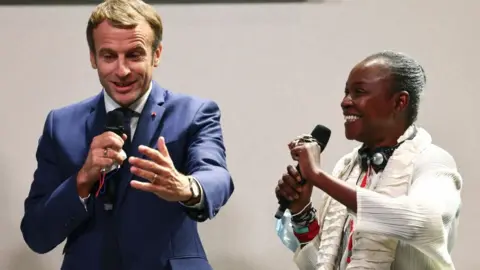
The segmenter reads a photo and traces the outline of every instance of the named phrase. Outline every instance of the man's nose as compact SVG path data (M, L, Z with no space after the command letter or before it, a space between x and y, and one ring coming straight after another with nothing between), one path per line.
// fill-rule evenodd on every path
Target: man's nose
M128 66L128 65L124 59L119 59L118 61L118 65L116 71L116 75L119 77L125 77L129 75L130 73L131 72L129 67Z

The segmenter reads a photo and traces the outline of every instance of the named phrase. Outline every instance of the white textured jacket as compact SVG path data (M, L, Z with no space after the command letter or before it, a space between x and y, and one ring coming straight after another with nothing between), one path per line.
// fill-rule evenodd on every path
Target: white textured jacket
M285 245L295 252L294 260L300 270L342 270L346 269L405 270L455 270L450 254L456 237L461 201L462 178L458 172L453 157L443 149L433 144L431 137L423 128L417 128L417 134L413 140L405 141L392 155L384 171L374 176L372 183L368 188L357 187L357 214L351 213L342 205L324 193L321 201L314 204L317 209L321 232L316 238L303 248L299 248L298 242L292 232L290 215L287 211L284 217L277 222L277 233ZM354 185L360 173L356 148L340 160L335 167L333 175ZM344 262L343 251L339 249L345 221L348 216L355 220L354 247L351 264L342 263L338 268L337 259ZM403 140L415 128L411 126L399 140Z

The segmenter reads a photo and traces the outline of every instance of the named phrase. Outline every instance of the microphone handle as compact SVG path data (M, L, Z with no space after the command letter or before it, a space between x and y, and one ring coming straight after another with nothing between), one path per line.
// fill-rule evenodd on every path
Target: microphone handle
M116 179L109 179L105 184L105 199L106 203L104 206L104 210L108 211L112 210L116 199L116 194L117 184L115 180ZM123 127L121 126L113 127L115 126L108 126L106 127L105 128L105 132L110 131L120 136L122 136L123 131ZM107 174L113 167L117 167L118 165L114 163L114 165L109 168L105 168L103 169L103 173Z
M312 132L310 136L311 138L307 138L306 141L311 142L317 142L320 147L320 152L323 152L330 137L331 133L330 129L326 127L321 125L317 125ZM280 219L282 218L286 209L290 206L291 202L284 198L280 196L279 201L278 200L279 206L277 211L275 214L275 218ZM302 186L307 182L301 175L299 164L297 164L296 169L300 175L301 179L299 184ZM314 140L310 140L313 138Z

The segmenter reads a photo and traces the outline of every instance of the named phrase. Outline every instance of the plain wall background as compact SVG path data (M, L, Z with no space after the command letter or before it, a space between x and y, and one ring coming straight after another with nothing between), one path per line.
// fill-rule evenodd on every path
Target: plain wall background
M296 269L292 261L293 254L276 238L273 215L277 207L273 191L277 181L290 161L286 143L299 134L309 133L318 122L331 127L333 135L323 156L323 165L329 172L337 160L357 143L346 141L343 135L343 118L339 106L346 78L352 66L369 54L386 48L406 52L421 62L426 70L428 85L421 107L419 123L431 133L435 142L453 155L464 178L463 205L459 237L454 253L457 269L464 270L480 269L476 245L480 240L477 228L480 213L476 198L480 184L475 174L479 132L477 115L479 83L478 79L480 8L478 0L448 1L432 0L414 1L358 0L303 4L215 5L170 5L156 6L164 21L164 48L161 64L154 74L155 79L168 89L215 99L222 108L224 132L229 164L236 186L234 195L215 220L200 225L202 238L214 269L227 270L281 270ZM50 109L66 105L96 94L101 90L95 70L90 69L85 33L86 22L93 6L51 7L0 7L0 68L1 84L0 114L2 121L0 148L0 174L2 182L0 201L2 208L0 252L0 270L26 269L45 270L58 269L61 262L61 246L47 255L35 255L23 242L19 227L23 211L23 202L28 192L36 164L34 154L46 115Z

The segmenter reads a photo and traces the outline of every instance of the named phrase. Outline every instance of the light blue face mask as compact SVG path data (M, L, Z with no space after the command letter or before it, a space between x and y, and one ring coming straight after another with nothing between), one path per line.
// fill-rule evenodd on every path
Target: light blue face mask
M292 252L296 251L299 245L299 243L297 239L293 233L293 231L291 223L291 213L287 210L286 210L283 217L281 219L277 220L276 221L276 229L277 235L285 246L291 250Z

